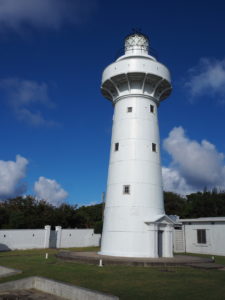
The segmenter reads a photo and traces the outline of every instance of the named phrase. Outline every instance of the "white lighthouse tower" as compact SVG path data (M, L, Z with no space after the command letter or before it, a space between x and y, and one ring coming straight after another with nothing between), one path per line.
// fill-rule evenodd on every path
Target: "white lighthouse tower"
M149 54L149 39L141 33L135 33L125 37L125 53L103 71L101 91L103 96L111 101L115 107L113 121L110 158L104 216L104 221L101 248L100 254L104 255L130 257L172 257L172 220L165 215L164 206L161 168L160 159L160 143L157 112L160 102L168 97L171 91L171 83L169 70Z

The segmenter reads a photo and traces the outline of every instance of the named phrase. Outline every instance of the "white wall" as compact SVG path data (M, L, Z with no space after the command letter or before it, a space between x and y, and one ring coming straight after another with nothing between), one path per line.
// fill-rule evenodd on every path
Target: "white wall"
M191 222L192 224L182 224L182 230L174 230L174 252L177 253L183 252L192 253L205 254L216 255L220 255L225 256L225 222L215 222L215 224L211 224L211 222L203 222L205 223L197 222ZM202 244L197 242L197 229L206 229L206 243Z
M186 252L195 253L207 254L218 255L225 255L225 222L220 222L222 223L209 224L205 223L205 224L200 223L188 225L184 225L184 232L186 244ZM198 244L197 241L197 229L205 229L206 231L206 244Z
M94 230L92 229L61 229L60 231L60 227L57 227L57 232L58 230L57 237L57 248L61 248L80 247L99 246L100 245L100 241L101 235L99 234L94 234Z
M48 234L47 229L28 229L26 230L20 229L16 230L0 230L0 251L8 250L23 249L44 248L48 248L48 244L46 244L46 238Z
M55 231L50 229L52 228L48 225L43 229L34 229L0 230L0 251L12 250L19 249L26 249L49 248L49 247L56 248L84 247L93 246L99 246L100 242L101 234L94 234L94 229L63 229L59 226L57 226Z

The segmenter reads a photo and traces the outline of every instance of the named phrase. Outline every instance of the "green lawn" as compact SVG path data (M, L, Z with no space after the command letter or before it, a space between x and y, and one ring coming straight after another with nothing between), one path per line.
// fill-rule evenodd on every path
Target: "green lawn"
M108 266L101 268L97 266L66 262L56 259L54 255L58 250L47 250L49 254L49 260L45 259L46 250L27 250L25 251L13 251L0 253L0 265L6 266L22 270L22 274L0 279L0 283L25 277L35 275L47 277L85 287L113 294L118 296L122 299L146 299L161 300L180 299L184 300L189 299L193 300L203 298L204 300L221 299L225 299L225 271L217 270L200 270L187 267L170 267L166 268L160 267L150 267ZM95 248L83 249L80 247L79 251L83 250L88 251L97 249ZM220 263L225 261L224 256Z

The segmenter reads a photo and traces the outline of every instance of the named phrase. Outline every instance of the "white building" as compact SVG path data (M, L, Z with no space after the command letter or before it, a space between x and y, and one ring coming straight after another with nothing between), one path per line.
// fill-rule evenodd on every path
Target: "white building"
M132 257L172 257L172 241L173 221L165 215L163 196L160 154L160 143L157 112L160 102L168 97L171 91L171 83L169 70L149 54L149 39L144 35L137 32L128 36L125 40L125 54L119 58L105 69L103 73L101 90L104 97L111 101L115 107L113 119L110 159L108 177L102 241L100 254L105 255Z
M192 253L208 254L215 255L220 255L225 256L225 217L211 217L209 218L183 219L179 219L179 224L175 225L174 232L174 252L177 253L185 252Z

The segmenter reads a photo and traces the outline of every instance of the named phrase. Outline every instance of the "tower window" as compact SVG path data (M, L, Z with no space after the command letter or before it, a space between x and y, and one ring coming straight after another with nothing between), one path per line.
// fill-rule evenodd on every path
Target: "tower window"
M124 185L123 188L123 194L130 194L130 185Z
M197 229L197 243L200 244L206 244L206 230L204 229Z
M127 107L127 112L129 112L127 113L132 112L132 107Z
M153 113L154 113L154 105L150 105L150 112Z
M119 143L115 143L114 147L114 151L118 151L119 149Z
M155 152L156 152L156 144L154 143L152 143L152 151Z

